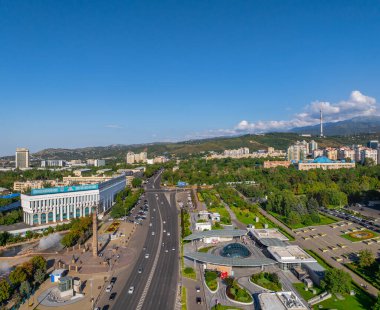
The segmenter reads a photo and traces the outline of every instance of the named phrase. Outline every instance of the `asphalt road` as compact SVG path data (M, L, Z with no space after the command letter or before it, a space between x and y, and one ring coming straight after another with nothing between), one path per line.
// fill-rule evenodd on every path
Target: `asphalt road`
M113 305L111 304L112 309L148 309L160 309L165 310L170 309L174 310L178 277L179 260L178 231L178 213L176 207L175 194L170 192L170 201L167 200L164 193L157 193L156 190L160 188L160 177L158 177L152 182L148 183L146 187L147 191L145 196L148 201L150 212L150 221L152 225L149 229L145 243L145 249L140 254L125 285L118 295ZM129 294L128 291L131 286L135 286L133 294ZM143 268L142 273L138 273L139 267ZM145 253L149 253L149 258L145 258ZM169 231L170 236L166 235Z

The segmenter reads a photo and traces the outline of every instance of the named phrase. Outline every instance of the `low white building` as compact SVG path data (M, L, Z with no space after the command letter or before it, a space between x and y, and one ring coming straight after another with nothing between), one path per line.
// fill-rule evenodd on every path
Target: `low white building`
M294 293L289 291L289 292L264 293L258 294L258 298L260 309L265 310L306 310L308 309Z
M295 267L301 267L301 264L306 263L314 263L317 261L313 258L300 247L295 245L285 246L287 247L279 246L269 246L267 249L273 258L278 262L279 266L282 270L290 270Z
M70 186L36 189L32 190L29 195L21 194L21 204L24 214L24 223L31 225L38 225L69 220L73 218L87 216L93 212L93 208L98 207L98 213L103 213L110 209L114 202L116 194L126 187L126 180L125 175L121 175L110 180L97 184L92 184L76 186Z
M210 222L198 222L196 223L195 224L195 228L197 231L201 231L210 230L212 229L212 226Z

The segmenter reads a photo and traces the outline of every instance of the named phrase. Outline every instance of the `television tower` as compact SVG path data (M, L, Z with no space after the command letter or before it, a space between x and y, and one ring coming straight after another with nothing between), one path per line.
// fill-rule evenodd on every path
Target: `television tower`
M320 109L320 137L324 137L323 132L323 122L322 109Z

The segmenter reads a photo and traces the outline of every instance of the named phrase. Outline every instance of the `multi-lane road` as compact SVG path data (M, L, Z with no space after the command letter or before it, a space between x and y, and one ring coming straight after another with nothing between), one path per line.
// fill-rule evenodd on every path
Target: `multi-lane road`
M136 260L127 280L121 291L117 294L117 298L113 305L111 302L111 309L133 309L142 310L149 309L166 310L175 308L175 304L179 271L178 214L176 207L175 193L167 193L155 190L160 190L160 174L151 179L147 184L145 198L148 202L149 206L149 228L143 249ZM134 291L130 295L129 290L133 285ZM141 274L139 271L140 267L142 270ZM148 253L149 257L145 258Z

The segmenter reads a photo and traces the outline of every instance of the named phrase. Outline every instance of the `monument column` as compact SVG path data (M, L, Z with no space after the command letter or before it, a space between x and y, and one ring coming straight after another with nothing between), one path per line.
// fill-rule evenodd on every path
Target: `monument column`
M98 254L98 241L97 224L97 212L96 208L94 208L93 213L93 239L92 243L93 255L95 258Z

